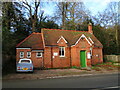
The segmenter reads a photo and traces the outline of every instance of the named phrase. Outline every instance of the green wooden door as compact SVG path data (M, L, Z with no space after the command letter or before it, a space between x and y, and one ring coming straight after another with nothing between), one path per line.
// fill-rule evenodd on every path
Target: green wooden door
M81 67L86 67L86 51L80 51L80 61Z

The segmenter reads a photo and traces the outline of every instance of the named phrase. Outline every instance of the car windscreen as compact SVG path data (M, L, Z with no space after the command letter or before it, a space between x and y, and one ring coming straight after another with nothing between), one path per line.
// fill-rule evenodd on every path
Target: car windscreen
M21 60L20 64L21 63L30 63L30 60Z

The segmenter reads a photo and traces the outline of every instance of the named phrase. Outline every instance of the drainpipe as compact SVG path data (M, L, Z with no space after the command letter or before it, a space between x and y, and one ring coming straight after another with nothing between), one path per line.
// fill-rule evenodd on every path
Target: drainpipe
M53 49L51 45L51 68L53 68L53 50L52 52Z
M69 49L70 49L70 67L72 67L72 63L71 54L71 45Z
M92 47L90 47L91 57L92 55Z
M42 60L43 58L42 67L43 69L44 67L44 52L43 50Z
M92 51L92 47L90 47L91 57L91 65L92 63L92 56L93 58Z

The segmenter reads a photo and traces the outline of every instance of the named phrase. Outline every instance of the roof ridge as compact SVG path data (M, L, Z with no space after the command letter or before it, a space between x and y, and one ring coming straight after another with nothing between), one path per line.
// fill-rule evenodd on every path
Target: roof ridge
M52 30L56 30L65 31L69 31L80 32L87 32L90 33L87 31L82 31L70 30L58 29L53 29L45 28L41 28L43 29Z

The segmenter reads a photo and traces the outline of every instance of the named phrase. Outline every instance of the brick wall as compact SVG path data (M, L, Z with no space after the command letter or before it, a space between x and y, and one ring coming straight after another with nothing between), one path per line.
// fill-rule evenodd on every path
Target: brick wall
M67 45L64 41L65 40L61 39L58 44L58 46L54 47L45 47L44 54L44 66L47 68L51 68L66 67L75 66L79 67L81 66L80 59L80 52L81 50L85 50L86 52L86 65L90 67L91 67L91 64L93 64L93 65L98 63L102 63L103 62L102 49L103 48L93 48L92 53L93 55L91 59L88 59L87 54L88 53L90 52L90 47L91 47L87 40L83 39L85 40L80 40L75 46L69 47ZM59 51L59 46L64 46L65 48L65 57L59 57ZM54 56L54 53L57 53L58 55L56 56Z
M93 48L92 54L93 52L92 61L92 65L98 64L103 62L103 61L102 48Z
M22 58L27 58L27 52L32 50L30 49L16 49L16 62L18 62L20 58L20 52L24 52L24 57ZM30 57L30 59L31 59L31 58Z
M71 48L71 52L72 62L72 66L79 66L77 67L81 66L80 63L80 52L81 50L85 50L86 52L86 62L87 66L91 66L91 60L89 59L87 59L87 53L90 52L90 44L84 39L85 40L81 40L77 43L79 44L77 44Z
M23 59L21 58L20 57L20 52L24 52L24 57L23 58L26 58L27 58L27 52L30 51L31 53L31 57L28 59L31 59L35 68L39 68L43 67L43 57L36 57L36 53L38 52L34 51L31 51L31 49L16 49L16 62L20 61L19 60L19 59Z
M44 54L44 67L49 68L57 68L66 67L70 67L70 51L69 47L65 47L65 57L60 57L59 55L59 47L45 47ZM53 54L56 53L58 54L57 56Z
M60 39L59 43L58 41L58 46L54 47L45 47L44 52L44 67L49 68L57 68L66 67L70 67L70 49L67 45L63 39ZM61 47L61 46L65 47L65 57L60 57L59 54L59 47ZM56 54L58 55L55 55Z
M53 60L52 58L53 62L53 68L64 67L70 67L70 56L69 47L65 47L65 57L60 57L59 54L59 47L55 47L53 50L53 53L58 53L58 56L54 56Z
M42 68L43 66L43 56L41 57L37 57L36 54L38 51L32 51L31 54L31 58L33 62L33 64L35 68Z
M51 53L51 47L45 47L44 52L44 67L47 68L51 68L51 56L52 58Z
M63 38L59 40L58 45L59 46L55 46L53 47L47 46L44 48L44 52L43 57L36 57L36 55L37 51L32 51L30 50L32 49L16 49L16 60L17 62L20 58L19 55L21 51L24 51L24 58L27 58L27 51L30 51L31 51L31 56L31 58L30 58L33 62L34 67L38 68L42 67L49 68L57 68L66 67L75 66L79 67L81 66L80 57L80 52L81 50L85 50L86 52L86 65L90 67L92 63L94 66L94 64L101 63L103 62L102 49L103 48L93 48L92 51L92 55L93 53L92 59L88 59L87 54L88 53L90 52L90 47L91 47L87 40L85 39L81 40L75 45L71 47L67 46L67 45L64 39ZM63 46L65 47L65 57L60 57L59 54L59 47L60 47Z

